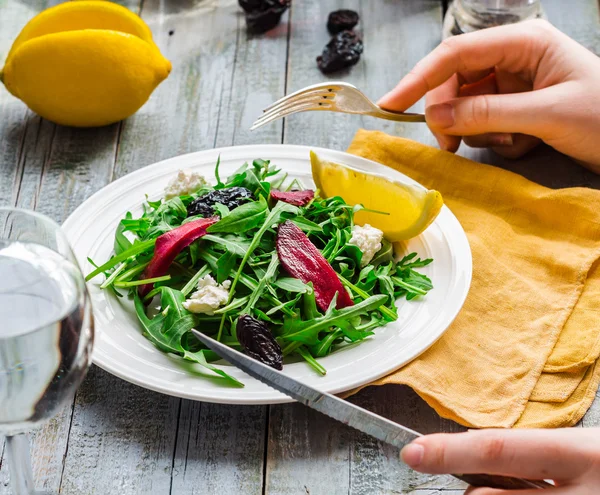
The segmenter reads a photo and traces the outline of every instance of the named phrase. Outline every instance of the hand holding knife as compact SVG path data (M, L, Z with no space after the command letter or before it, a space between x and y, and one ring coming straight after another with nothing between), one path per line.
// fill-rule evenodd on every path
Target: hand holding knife
M306 405L343 423L400 449L422 435L421 434L328 393L322 392L303 384L283 373L267 366L207 336L196 330L191 329L195 336L205 345L224 359L258 380ZM545 489L554 486L543 481L537 481L496 475L482 474L453 474L453 476L474 486L482 486L505 489Z

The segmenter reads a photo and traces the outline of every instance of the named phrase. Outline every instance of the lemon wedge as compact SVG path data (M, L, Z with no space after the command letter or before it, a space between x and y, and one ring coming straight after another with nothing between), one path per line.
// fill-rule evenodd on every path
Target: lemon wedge
M341 196L350 205L362 204L366 209L389 213L388 215L367 211L358 211L355 215L355 222L359 225L369 224L383 231L385 238L391 242L407 240L420 234L435 220L443 205L442 195L437 191L388 179L382 176L368 173L343 165L324 160L311 151L311 163L313 179L323 197Z
M82 0L59 4L40 13L27 24L13 43L0 77L9 92L27 104L32 110L48 120L64 125L80 127L102 126L122 120L135 112L146 102L153 91L170 73L171 65L162 55L153 40L151 32L142 19L124 7L111 2L95 0Z

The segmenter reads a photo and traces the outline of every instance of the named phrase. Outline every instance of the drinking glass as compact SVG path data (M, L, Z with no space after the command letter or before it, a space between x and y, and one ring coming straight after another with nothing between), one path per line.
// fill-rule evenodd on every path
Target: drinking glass
M544 17L540 0L454 0L449 6L444 20L443 33L444 38L451 36L470 32L489 27L514 23L531 19Z
M94 334L91 307L83 276L64 234L56 223L44 216L30 211L11 208L0 208L0 435L5 435L7 458L10 471L10 484L15 495L29 495L37 493L34 488L27 432L53 416L73 397L89 366Z

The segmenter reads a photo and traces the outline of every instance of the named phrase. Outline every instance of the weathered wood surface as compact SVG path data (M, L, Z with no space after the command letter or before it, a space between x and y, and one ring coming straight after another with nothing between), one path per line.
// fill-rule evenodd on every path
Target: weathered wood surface
M376 2L353 0L297 0L278 28L267 36L248 36L236 0L123 0L124 5L141 14L150 25L164 54L174 62L174 70L139 113L122 123L89 131L56 126L34 115L1 87L0 101L0 204L35 208L61 222L81 202L110 181L153 162L182 153L231 144L286 142L345 149L358 127L378 129L435 144L425 127L323 113L297 115L250 133L247 129L262 107L289 92L326 79L316 68L314 59L329 38L323 22L328 11L343 7L359 10L366 49L363 61L350 72L334 77L354 83L375 99L389 89L413 64L439 42L443 1L434 0L391 0ZM462 485L449 477L418 475L400 464L397 451L296 404L265 407L231 407L175 399L138 388L93 367L72 404L36 434L32 440L35 476L39 487L67 494L215 494L386 494L399 493L459 495ZM462 428L437 416L416 394L406 387L392 386L365 390L350 400L425 433L440 431L458 431ZM600 188L600 178L579 168L550 149L541 149L518 161L506 161L491 152L461 148L464 155L513 170L550 187L581 185ZM600 54L598 3L594 0L571 1L567 17L561 0L544 0L549 20L586 46ZM5 0L0 3L0 59L4 58L23 23L56 0ZM600 395L580 425L600 427ZM7 468L0 447L0 494L9 493Z

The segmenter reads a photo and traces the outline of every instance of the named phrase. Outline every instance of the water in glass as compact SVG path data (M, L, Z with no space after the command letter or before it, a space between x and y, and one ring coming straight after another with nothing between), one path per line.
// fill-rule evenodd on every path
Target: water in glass
M0 240L0 430L6 432L20 432L31 428L41 421L53 416L61 405L72 396L84 375L88 365L89 339L80 333L90 326L90 315L85 311L84 300L85 295L79 270L58 253L44 246L26 242Z

